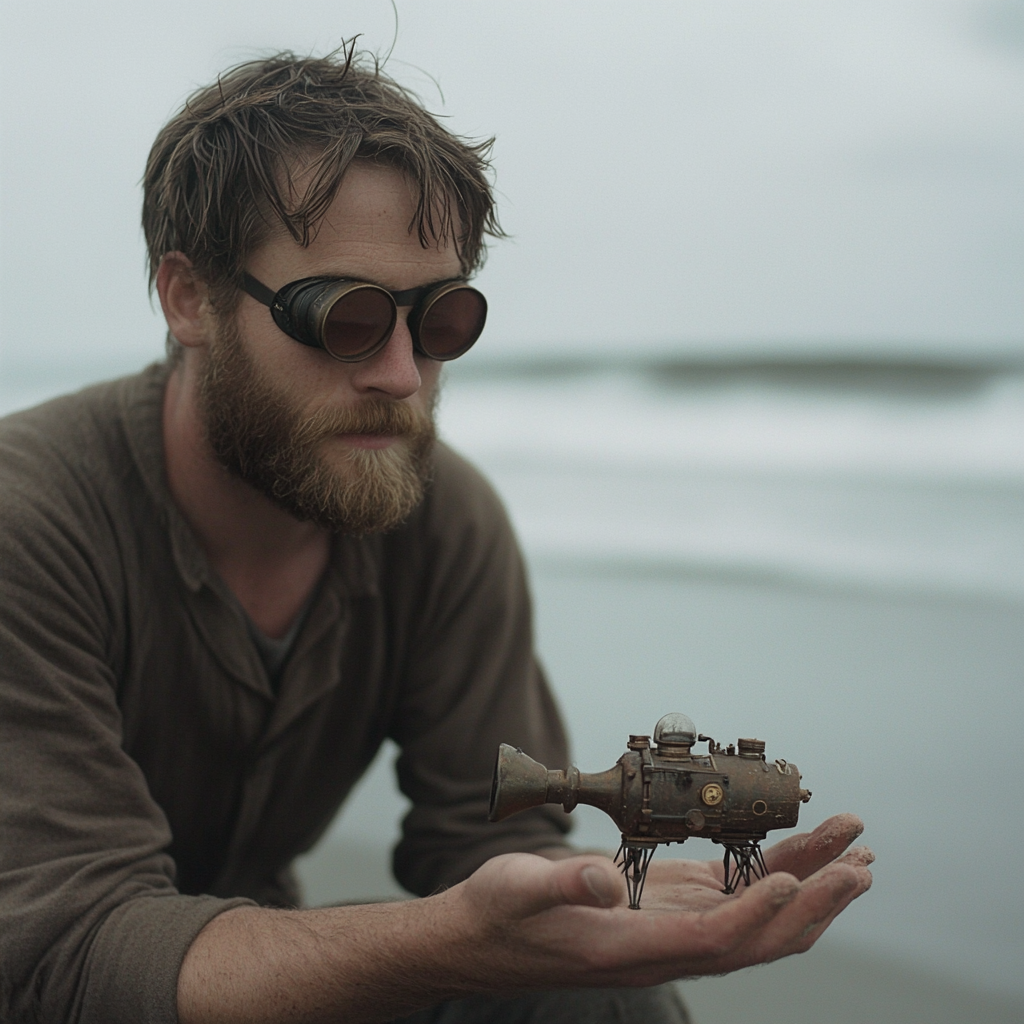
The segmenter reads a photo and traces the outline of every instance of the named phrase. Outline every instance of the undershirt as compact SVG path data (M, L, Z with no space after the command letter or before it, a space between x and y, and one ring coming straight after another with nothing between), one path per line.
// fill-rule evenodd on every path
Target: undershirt
M295 618L286 633L281 638L273 638L264 633L255 623L239 602L238 606L244 618L248 633L256 648L275 693L279 691L279 684L286 664L307 616L312 600L312 595Z

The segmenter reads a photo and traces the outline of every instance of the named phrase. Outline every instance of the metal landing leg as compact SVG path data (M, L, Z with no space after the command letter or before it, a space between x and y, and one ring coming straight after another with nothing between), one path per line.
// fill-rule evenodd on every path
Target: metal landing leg
M722 843L725 849L724 858L724 872L725 884L724 893L732 895L739 887L741 882L745 885L751 885L751 880L765 877L769 872L765 864L758 841L746 841L738 843ZM734 863L730 872L730 858Z
M640 910L640 902L648 868L658 844L643 845L627 842L624 838L615 857L615 864L621 864L626 883L630 909Z

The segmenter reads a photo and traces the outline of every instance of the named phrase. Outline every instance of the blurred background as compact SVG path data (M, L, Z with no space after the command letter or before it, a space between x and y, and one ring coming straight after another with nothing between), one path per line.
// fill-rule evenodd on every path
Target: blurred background
M324 53L354 33L459 134L494 136L502 219L512 238L497 245L478 281L492 303L489 327L477 350L450 370L441 407L442 433L486 470L506 500L527 553L535 591L539 647L574 736L574 758L583 770L604 770L666 711L682 711L722 743L753 734L800 767L815 797L802 814L809 824L839 809L860 812L878 859L875 885L806 957L685 986L698 1021L767 1020L1011 1021L1024 1017L1021 744L1024 671L1024 3L1019 0L741 0L653 2L408 2L382 2L180 0L175 5L11 1L3 6L0 214L0 413L145 365L162 354L163 327L147 297L137 186L154 134L191 91L234 62L278 48ZM403 809L386 748L324 841L300 866L311 902L395 894L387 858ZM578 809L580 843L614 848L611 822ZM712 857L718 848L693 840L684 853Z

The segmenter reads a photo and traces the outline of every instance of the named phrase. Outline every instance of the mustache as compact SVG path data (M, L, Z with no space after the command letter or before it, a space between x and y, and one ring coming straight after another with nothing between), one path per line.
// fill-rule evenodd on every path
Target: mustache
M413 408L404 403L386 399L368 399L352 406L333 409L322 409L297 426L294 441L303 445L312 444L342 434L377 436L395 436L410 439L430 438L434 435L433 410L425 411Z

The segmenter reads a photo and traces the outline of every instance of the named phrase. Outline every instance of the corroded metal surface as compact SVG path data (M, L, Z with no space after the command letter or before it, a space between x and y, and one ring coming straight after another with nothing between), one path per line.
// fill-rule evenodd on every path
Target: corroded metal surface
M680 843L691 837L707 838L725 847L725 893L768 873L758 846L770 830L796 826L800 804L810 799L810 791L801 788L797 766L780 759L768 761L763 740L741 739L724 749L708 736L696 736L692 722L681 714L666 715L655 729L653 744L649 736L631 735L625 752L613 768L598 774L581 773L576 767L551 771L516 748L503 743L498 752L491 795L490 820L495 821L542 803L559 803L569 812L582 802L602 809L617 824L622 836L620 854L632 908L638 909L650 856L659 844ZM707 742L706 754L692 751L696 741Z

